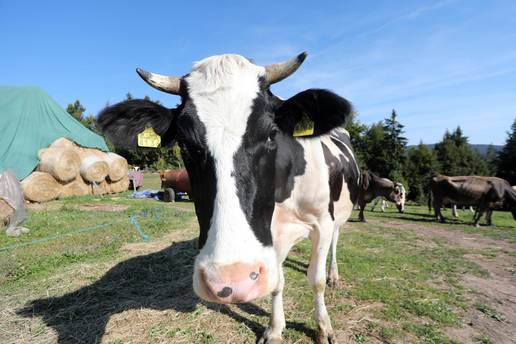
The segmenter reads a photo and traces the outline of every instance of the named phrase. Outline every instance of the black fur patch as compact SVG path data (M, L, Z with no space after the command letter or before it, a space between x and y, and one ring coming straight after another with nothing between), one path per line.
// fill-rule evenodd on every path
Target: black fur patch
M137 135L141 132L148 126L152 127L157 134L161 136L161 143L163 147L169 145L173 142L174 136L174 127L173 123L177 109L169 109L162 106L151 101L140 99L134 99L121 102L117 104L107 107L100 112L97 119L97 125L102 132L111 140L116 147L127 149L132 149L137 147Z
M340 199L344 181L345 179L353 205L356 201L358 196L358 179L360 176L354 161L354 156L352 156L340 141L344 141L352 149L347 135L337 132L331 134L333 143L338 147L341 152L338 156L333 155L328 147L322 142L321 143L324 156L329 172L329 182L330 198L328 208L331 217L334 221L334 203ZM333 138L333 137L339 138L337 140Z
M241 209L244 213L249 224L259 242L265 246L272 246L272 237L270 225L274 208L274 167L278 145L276 139L277 128L273 120L272 106L267 101L266 94L260 94L253 102L252 111L248 119L246 129L241 146L233 157L234 167L234 177Z
M337 127L343 125L350 114L352 110L351 104L345 99L328 90L318 89L308 89L297 94L282 103L276 112L276 122L278 126L284 133L292 135L296 124L305 116L309 117L314 123L314 132L313 136L324 134Z
M352 150L352 147L350 139L345 133L337 131L331 133L331 139L333 143L337 146L342 153L347 159L341 159L342 163L342 168L344 179L348 187L350 193L351 201L355 204L358 198L359 192L360 171L358 168L356 158ZM351 152L343 145L345 144L351 151Z

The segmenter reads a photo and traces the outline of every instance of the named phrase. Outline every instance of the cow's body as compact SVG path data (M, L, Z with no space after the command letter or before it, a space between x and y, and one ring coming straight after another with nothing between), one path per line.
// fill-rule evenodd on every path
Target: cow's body
M396 183L386 178L382 178L369 171L362 171L362 178L360 192L358 196L358 205L360 210L359 215L359 221L365 222L364 212L366 204L378 197L381 197L391 202L394 202L400 212L404 212L405 193L404 188L400 183Z
M301 54L294 59L266 67L262 67L239 55L223 55L211 57L196 63L190 73L181 78L159 75L138 70L141 77L155 88L181 96L181 105L171 110L144 100L131 100L108 107L99 116L98 125L116 145L130 148L135 146L135 136L147 126L153 126L165 145L177 139L191 181L192 193L200 228L199 241L200 250L195 260L193 279L194 292L205 300L220 303L248 302L272 293L271 324L261 340L269 343L280 341L285 322L282 303L283 277L282 264L292 246L307 236L312 242L312 253L308 270L309 281L315 293L315 318L318 326L320 342L336 342L324 302L326 279L325 263L331 245L333 251L328 281L334 286L338 279L335 254L339 228L349 217L359 192L360 174L351 146L348 133L341 127L351 112L351 106L346 100L326 90L306 90L284 101L272 94L268 86L285 78L299 67L306 55ZM314 136L305 138L293 138L294 126L306 115L314 122Z
M487 224L491 225L491 217L492 209L501 208L511 210L516 220L516 194L507 181L494 177L472 176L453 176L453 177L441 175L432 178L431 185L431 197L429 197L429 205L432 204L435 212L435 215L439 221L444 222L445 220L440 210L444 204L458 204L476 207L476 212L474 218L474 225L478 226L482 215L487 211Z

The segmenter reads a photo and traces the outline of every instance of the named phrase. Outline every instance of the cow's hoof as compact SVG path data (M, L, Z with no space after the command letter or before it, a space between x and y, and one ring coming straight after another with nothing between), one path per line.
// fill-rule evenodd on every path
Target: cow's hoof
M282 343L282 339L281 336L275 336L272 334L272 330L269 326L264 332L262 335L262 336L257 342L257 344L280 344Z
M333 332L329 334L319 333L319 334L317 338L317 343L320 344L336 344L338 343L336 337L334 333Z
M332 289L336 289L338 288L340 284L339 279L338 277L333 277L329 276L327 279L327 286Z

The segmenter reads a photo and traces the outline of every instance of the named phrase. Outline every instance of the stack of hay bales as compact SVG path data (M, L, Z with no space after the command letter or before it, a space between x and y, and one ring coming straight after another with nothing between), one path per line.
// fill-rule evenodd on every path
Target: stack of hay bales
M36 170L22 181L22 188L26 199L35 202L44 202L59 198L92 194L96 195L122 192L127 190L129 185L128 166L126 159L114 153L105 153L95 149L83 148L64 138L59 138L47 148L41 149L38 153L40 162Z

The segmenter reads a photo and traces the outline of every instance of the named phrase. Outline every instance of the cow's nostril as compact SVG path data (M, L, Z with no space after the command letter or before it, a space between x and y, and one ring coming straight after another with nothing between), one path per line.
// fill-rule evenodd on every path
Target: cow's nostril
M224 298L230 296L232 293L232 289L229 287L225 287L217 293L217 296Z
M252 280L256 280L257 279L259 274L255 272L251 272L249 276Z

